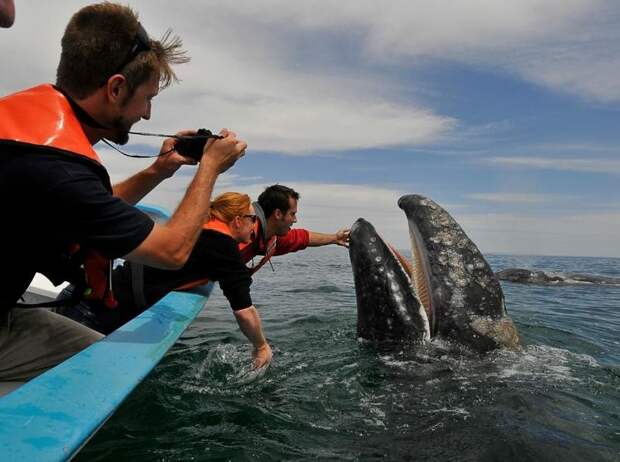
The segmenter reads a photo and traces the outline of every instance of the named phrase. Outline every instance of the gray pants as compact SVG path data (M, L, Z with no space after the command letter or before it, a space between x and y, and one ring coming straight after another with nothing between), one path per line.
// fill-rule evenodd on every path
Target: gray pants
M104 337L103 335L72 320L43 308L13 309L9 323L6 316L0 317L0 382L25 382L53 367Z

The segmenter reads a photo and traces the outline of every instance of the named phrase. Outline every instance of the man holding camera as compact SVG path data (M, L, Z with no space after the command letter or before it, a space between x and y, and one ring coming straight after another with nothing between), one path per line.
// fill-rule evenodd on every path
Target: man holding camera
M130 127L140 120L150 118L152 98L177 79L171 66L187 61L179 38L166 34L161 41L151 40L131 9L110 2L84 7L72 17L62 39L62 51L55 85L45 84L0 98L0 194L5 197L4 224L0 231L0 242L7 267L0 296L0 381L25 381L52 367L101 338L99 333L43 308L15 308L36 272L44 273L55 284L68 279L78 287L80 296L101 300L110 306L116 304L109 278L112 260L117 257L166 269L177 269L185 264L208 216L211 192L218 175L232 166L245 152L246 144L228 130L220 131L222 138L207 142L195 176L178 208L167 224L159 225L133 206L163 180L173 175L181 165L196 163L174 152L175 139L167 139L162 145L161 154L149 168L113 186L92 145L104 138L120 144L127 143ZM194 132L179 132L188 136Z

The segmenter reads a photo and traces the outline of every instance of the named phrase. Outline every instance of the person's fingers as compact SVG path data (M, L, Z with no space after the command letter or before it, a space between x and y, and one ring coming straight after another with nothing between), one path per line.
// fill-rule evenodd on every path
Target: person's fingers
M247 143L243 141L238 141L235 146L236 149L244 155L245 155L247 147Z
M183 156L181 156L182 158L181 162L178 163L181 165L197 165L198 163L198 161L192 158L188 158Z
M181 130L175 133L175 136L189 136L196 135L197 131L198 130L187 129L183 129L185 130Z
M271 357L265 357L262 356L254 358L253 363L253 367L254 369L258 369L263 367L268 364L271 360Z

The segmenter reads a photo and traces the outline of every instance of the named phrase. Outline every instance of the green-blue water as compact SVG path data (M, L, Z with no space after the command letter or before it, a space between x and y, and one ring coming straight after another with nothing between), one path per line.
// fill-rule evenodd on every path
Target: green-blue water
M355 294L347 251L341 248L321 248L274 259L275 274L267 266L254 277L253 298L261 314L267 336L274 349L274 363L261 377L248 374L250 348L239 331L225 299L217 286L207 307L155 370L75 459L79 461L112 460L116 461L367 460L497 461L620 461L620 287L584 286L541 287L503 283L508 309L518 327L525 346L524 353L496 352L481 358L456 345L438 339L419 351L384 352L357 340ZM620 259L489 256L489 261L496 271L510 266L620 277Z

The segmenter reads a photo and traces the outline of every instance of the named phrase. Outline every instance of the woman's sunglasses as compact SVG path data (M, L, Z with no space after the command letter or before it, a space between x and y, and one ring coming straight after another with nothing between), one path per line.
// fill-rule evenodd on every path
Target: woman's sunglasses
M254 223L256 222L258 218L257 215L253 214L247 214L242 216L245 218L250 218L252 223Z

